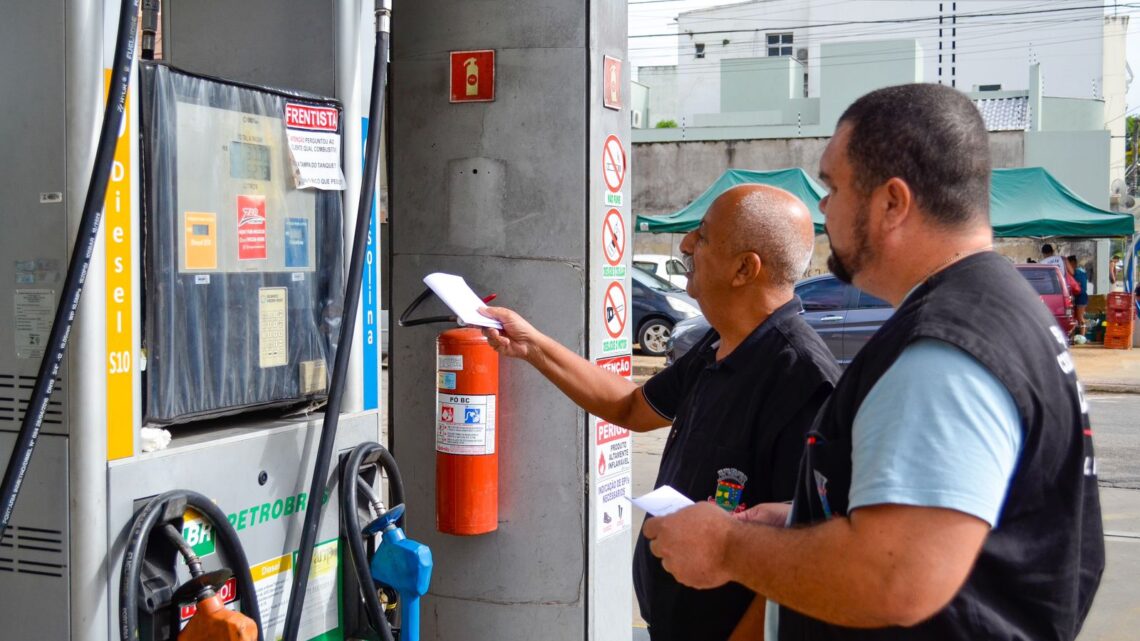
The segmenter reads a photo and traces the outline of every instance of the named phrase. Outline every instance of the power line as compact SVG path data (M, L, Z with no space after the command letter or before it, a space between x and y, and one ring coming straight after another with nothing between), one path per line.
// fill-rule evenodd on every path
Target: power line
M785 26L780 26L779 30L785 30L858 25L889 24L906 24L937 21L952 17L960 20L964 18L1001 17L1048 14L1096 9L1103 9L1104 5L1085 5L1087 6L1031 10L1027 11L977 13L968 14L960 13L945 15L908 18L897 18L866 20L853 20ZM630 35L629 39L640 38L678 36L686 35L690 36L733 33L751 33L765 29L753 28L755 29L733 29L702 31L691 31L672 33L644 34ZM1140 4L1134 3L1128 3L1119 5L1125 8L1138 8Z

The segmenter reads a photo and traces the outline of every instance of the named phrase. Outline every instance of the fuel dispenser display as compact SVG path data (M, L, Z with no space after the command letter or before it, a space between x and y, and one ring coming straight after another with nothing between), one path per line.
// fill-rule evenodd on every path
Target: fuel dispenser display
M142 132L145 167L143 210L145 237L145 420L154 423L176 423L261 406L299 403L324 398L341 314L339 297L343 287L343 256L339 158L340 106L328 99L202 77L157 64L145 64L142 75ZM299 189L297 184L313 184L316 188Z

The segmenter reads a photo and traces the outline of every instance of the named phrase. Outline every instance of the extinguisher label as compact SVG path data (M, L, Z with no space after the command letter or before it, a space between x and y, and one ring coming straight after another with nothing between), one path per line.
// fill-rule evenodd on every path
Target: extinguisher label
M442 370L450 370L461 371L464 369L463 364L463 355L451 355L441 354L437 356L437 369Z
M495 453L496 405L496 395L457 395L440 393L438 397L436 440L436 452L461 455L487 455Z

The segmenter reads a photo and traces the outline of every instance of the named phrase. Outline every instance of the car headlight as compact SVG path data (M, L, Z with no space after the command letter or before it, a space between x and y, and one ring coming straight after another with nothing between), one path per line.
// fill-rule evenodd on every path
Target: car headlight
M670 296L667 300L668 305L675 311L687 318L693 317L701 314L701 312L697 307L683 300L671 297Z

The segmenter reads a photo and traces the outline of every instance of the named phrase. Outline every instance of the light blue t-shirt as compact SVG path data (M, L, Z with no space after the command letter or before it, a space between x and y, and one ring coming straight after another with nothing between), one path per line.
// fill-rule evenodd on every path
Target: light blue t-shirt
M1023 437L1019 412L1010 393L987 368L967 353L947 343L931 339L921 339L908 346L866 396L855 417L852 436L852 479L848 511L881 503L952 509L969 514L996 526L1022 446ZM776 641L778 609L771 601L767 603L765 639Z

